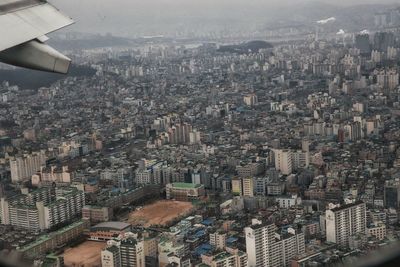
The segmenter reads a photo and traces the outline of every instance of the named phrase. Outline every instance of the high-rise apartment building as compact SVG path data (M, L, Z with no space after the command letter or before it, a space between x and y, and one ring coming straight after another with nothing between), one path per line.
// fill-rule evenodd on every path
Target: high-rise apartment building
M48 229L73 219L81 214L85 201L84 192L74 187L64 187L60 188L56 188L54 193L48 188L42 188L29 193L24 191L25 194L19 195L10 199L2 198L0 204L1 223L7 225L30 229L37 231Z
M168 129L168 133L169 143L172 144L186 144L190 142L190 134L193 130L191 125L187 123L183 123L181 124L177 124Z
M309 152L299 151L294 151L292 154L292 159L293 169L296 170L300 168L304 168L309 166L310 161L310 157Z
M393 33L391 32L376 32L374 36L374 49L375 49L381 52L386 52L389 46L390 47L394 47L395 45L395 37Z
M143 185L148 184L152 184L153 182L153 175L151 170L149 169L146 169L142 170L137 170L135 173L135 179L137 184Z
M102 267L121 267L121 263L120 252L119 247L116 245L109 245L108 247L101 252L101 259Z
M166 166L168 168L166 165L165 167L161 161L160 163L154 164L152 170L153 168L153 175L154 183L157 184L164 184L164 175L163 170Z
M384 191L384 204L386 208L394 208L396 209L400 207L400 182L399 178L394 180L388 180L385 182Z
M293 169L293 158L292 151L285 149L275 149L274 152L275 162L275 166L276 170L280 171L282 174L287 175L291 174Z
M264 177L256 177L258 178L254 178L254 191L255 195L260 196L264 196L266 195L267 179Z
M31 176L31 181L33 185L46 184L50 184L54 183L59 184L57 183L62 183L66 184L71 182L71 172L69 172L68 167L69 166L64 166L60 167L56 166L49 166L45 167L41 166L39 172Z
M242 185L243 193L242 191L243 196L248 197L253 197L254 195L254 181L253 177L248 177L246 178L242 178L242 182L243 186Z
M16 157L15 159L10 161L10 165L11 177L12 182L15 183L31 179L32 175L36 174L46 162L46 156L44 151L39 151L41 152L36 152L31 154L20 157Z
M232 192L234 195L238 195L238 196L242 195L242 182L241 178L234 178L231 180L232 186Z
M350 123L349 123L344 126L345 138L348 141L356 141L361 139L362 137L362 130L361 123L359 122L352 122Z
M145 258L145 262L146 266L156 266L158 262L158 240L157 236L151 236L149 232L144 232L142 233L143 241L143 247Z
M384 70L376 71L374 72L377 78L377 84L384 89L394 90L399 84L399 74L396 70L392 69L390 70Z
M248 257L248 267L274 267L289 266L291 260L297 255L303 254L305 251L305 245L304 234L297 231L290 227L285 234L278 234L276 224L269 224L265 225L258 222L253 222L253 225L245 228L246 244L246 250Z
M366 234L366 204L361 201L357 201L352 203L326 210L326 231L327 241L338 244L342 246L349 246L349 240L353 235L360 234Z
M369 36L368 34L357 34L355 38L355 47L360 50L360 53L363 54L367 54L371 53L371 47L370 43Z
M199 131L195 130L194 130L189 133L189 143L192 144L197 144L201 143L201 136Z
M258 99L257 95L253 94L248 95L244 96L243 100L246 105L249 106L253 106L258 104Z
M144 252L143 241L139 241L132 237L130 237L121 241L120 248L121 267L145 267L145 257Z
M109 241L107 246L101 253L101 257L102 267L145 267L145 263L144 244L142 240L138 240L133 233L126 233L124 237L120 240L116 241L115 240Z
M232 184L232 190L233 194L241 196L249 197L253 197L254 195L254 178L252 177L249 177L245 178L235 178L231 180Z

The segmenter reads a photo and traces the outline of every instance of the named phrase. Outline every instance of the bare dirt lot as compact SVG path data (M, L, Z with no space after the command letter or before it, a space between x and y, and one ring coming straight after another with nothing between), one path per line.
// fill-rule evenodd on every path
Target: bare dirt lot
M94 267L101 266L101 251L107 244L103 242L87 241L75 247L68 249L64 252L64 256L65 266L70 267Z
M154 225L167 226L169 222L170 222L176 218L189 214L195 207L189 202L184 202L168 200L162 200L149 205L144 206L141 210L138 210L130 213L128 222L134 225L148 227Z

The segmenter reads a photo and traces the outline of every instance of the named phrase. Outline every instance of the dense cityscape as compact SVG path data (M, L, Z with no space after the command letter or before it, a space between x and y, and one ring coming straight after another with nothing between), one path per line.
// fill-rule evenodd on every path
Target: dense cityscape
M289 29L283 40L271 37L281 35L281 29L269 32L270 40L249 39L245 36L213 36L203 43L198 36L184 40L159 36L147 37L139 43L90 47L65 51L81 69L79 75L59 76L47 85L29 89L0 76L0 258L20 262L20 266L41 266L166 267L345 266L361 264L364 260L399 246L400 228L400 8L378 10L370 19L374 29L349 32L334 27L335 17L321 19L308 33ZM56 41L82 42L80 34L65 32L55 36ZM2 64L1 71L19 71Z

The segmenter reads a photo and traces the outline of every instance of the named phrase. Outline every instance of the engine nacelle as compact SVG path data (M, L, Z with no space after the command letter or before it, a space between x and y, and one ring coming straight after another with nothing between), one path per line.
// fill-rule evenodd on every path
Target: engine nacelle
M9 64L26 68L65 74L68 72L71 63L70 59L51 47L37 40L33 40L0 52L0 61Z

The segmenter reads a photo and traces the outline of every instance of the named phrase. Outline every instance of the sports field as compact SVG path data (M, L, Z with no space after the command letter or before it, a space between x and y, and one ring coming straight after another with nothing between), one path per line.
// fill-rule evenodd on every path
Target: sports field
M64 253L64 265L68 267L73 267L77 266L82 267L94 267L101 266L101 250L107 246L105 242L86 241L76 247L67 249Z
M149 205L144 206L141 210L138 210L130 213L128 222L136 226L141 226L148 227L154 225L167 226L169 222L170 222L176 218L182 217L188 215L195 207L189 202L184 202L169 200L162 200Z

